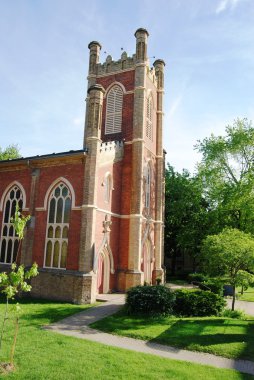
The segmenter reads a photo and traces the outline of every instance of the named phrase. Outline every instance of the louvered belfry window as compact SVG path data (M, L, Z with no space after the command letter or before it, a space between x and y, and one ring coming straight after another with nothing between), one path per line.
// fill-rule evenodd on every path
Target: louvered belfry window
M123 91L120 86L116 85L114 85L110 90L107 96L106 115L105 135L106 134L112 134L121 132L122 118Z
M146 123L146 137L152 140L152 108L153 103L152 102L152 96L150 95L147 99L147 106Z
M70 191L64 183L60 183L51 193L49 199L48 220L47 224L45 252L45 257L44 266L48 268L58 268L65 269L66 267L67 252L68 246L68 237L69 225L71 206L71 196Z
M6 197L5 202L3 216L2 229L0 245L0 263L10 264L16 261L18 250L19 242L18 237L15 232L13 224L11 222L11 218L14 217L16 206L18 203L20 211L22 211L23 201L23 195L19 187L15 185L11 188Z

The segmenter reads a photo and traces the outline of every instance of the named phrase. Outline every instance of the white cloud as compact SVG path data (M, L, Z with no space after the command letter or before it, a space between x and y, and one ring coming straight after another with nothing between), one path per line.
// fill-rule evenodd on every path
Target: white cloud
M233 10L241 0L220 0L220 1L215 11L216 14L218 14L228 9Z

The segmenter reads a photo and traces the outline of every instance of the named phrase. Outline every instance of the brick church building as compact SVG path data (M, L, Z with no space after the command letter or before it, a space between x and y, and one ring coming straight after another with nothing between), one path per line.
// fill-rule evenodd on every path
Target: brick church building
M23 213L31 215L18 260L26 266L36 262L39 267L39 276L33 279L32 296L62 300L80 303L94 302L97 294L125 290L138 284L155 283L157 278L163 279L163 224L164 202L164 157L162 139L164 61L157 58L151 69L147 55L148 32L141 28L135 32L136 44L136 52L130 58L124 51L119 60L113 61L109 55L104 63L99 63L101 45L95 41L91 42L88 47L90 51L89 60L88 86L83 149L79 150L11 160L0 162L0 270L8 270L12 262L16 260L18 243L10 218L14 213L16 202L20 205Z

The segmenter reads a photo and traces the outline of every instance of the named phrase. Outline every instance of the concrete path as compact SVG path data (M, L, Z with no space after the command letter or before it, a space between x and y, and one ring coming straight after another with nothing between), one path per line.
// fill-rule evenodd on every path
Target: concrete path
M254 316L254 302L252 302L236 300L235 305L235 309L239 309L244 311L247 314ZM230 309L232 304L232 299L227 299L227 304Z
M171 290L188 289L199 289L199 287L192 284L183 284L183 285L171 283L166 283L166 287L170 288Z
M90 309L83 311L54 324L45 327L45 329L66 335L89 340L104 344L129 350L151 354L166 358L181 360L222 368L233 369L246 373L254 375L254 362L243 360L238 360L228 359L213 355L184 350L147 341L118 336L106 333L90 328L88 325L100 319L115 313L121 308L125 301L125 295L121 294L114 294L110 295L105 295L104 300L108 299L108 301Z

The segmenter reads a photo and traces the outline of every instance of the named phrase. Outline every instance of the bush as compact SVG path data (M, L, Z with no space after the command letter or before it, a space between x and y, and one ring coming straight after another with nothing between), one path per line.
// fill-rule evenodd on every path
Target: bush
M190 273L188 276L188 281L192 283L200 283L204 282L209 279L208 278L207 276L201 273Z
M230 318L243 320L247 319L247 316L243 310L236 310L232 311L231 309L225 309L221 315L224 317Z
M207 279L209 280L202 282L204 283L199 284L199 288L202 290L209 290L212 292L221 296L223 295L223 282L220 281L222 280L214 279Z
M126 304L128 313L133 314L159 315L167 315L172 314L173 306L175 299L174 293L164 286L160 285L156 285L154 286L139 286L129 289L127 292Z
M220 296L209 291L195 290L196 291L180 290L176 290L175 293L176 297L174 310L177 315L185 317L198 316L206 316L217 315L222 312L223 308L224 308L226 303L224 299Z

